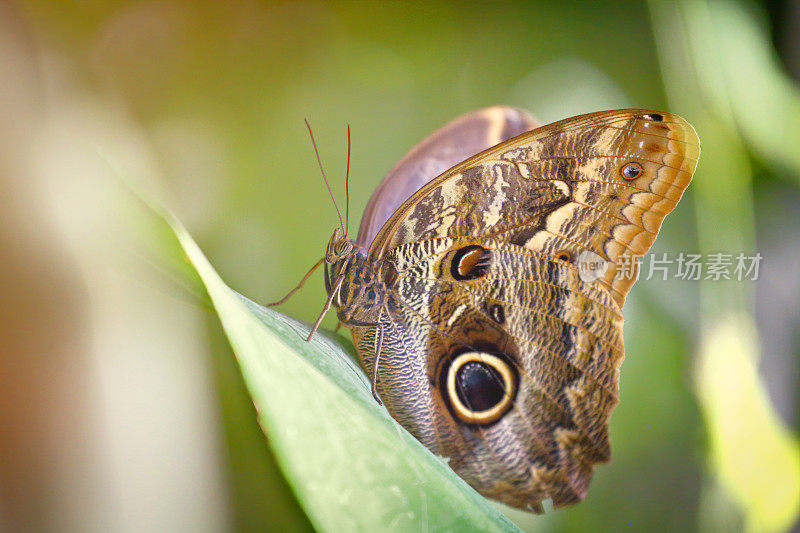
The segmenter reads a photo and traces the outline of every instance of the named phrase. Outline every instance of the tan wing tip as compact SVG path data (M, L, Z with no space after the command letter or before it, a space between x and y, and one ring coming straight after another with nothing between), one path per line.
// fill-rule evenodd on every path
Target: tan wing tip
M642 110L632 110L637 122L637 128L653 134L658 134L665 135L672 140L685 143L690 146L697 148L697 156L699 153L700 141L695 129L688 121L679 115L667 112L641 109Z
M631 225L620 229L617 241L618 252L616 256L621 257L627 254L629 260L634 261L633 257L639 257L648 252L665 217L676 208L679 201L690 184L697 166L700 153L700 141L695 129L687 120L677 114L652 110L636 109L626 111L629 118L633 114L633 123L628 125L636 138L653 138L648 136L655 136L663 138L658 142L665 148L661 153L661 164L656 167L657 176L647 185L651 195L639 196L636 212L642 211L640 224ZM606 278L606 285L615 301L622 307L629 291L638 277L638 264L633 270L630 276L620 279L616 275L619 265L610 270L611 279Z

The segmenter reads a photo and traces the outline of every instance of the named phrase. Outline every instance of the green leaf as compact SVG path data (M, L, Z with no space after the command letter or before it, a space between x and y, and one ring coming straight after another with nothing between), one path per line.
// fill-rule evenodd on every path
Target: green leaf
M259 422L281 469L313 525L321 531L392 529L398 531L434 531L451 530L516 531L516 527L481 496L451 471L444 461L433 455L400 426L371 397L369 380L336 341L318 334L309 344L304 340L309 331L306 325L260 306L230 289L220 278L191 237L174 217L164 215L204 285L236 355L243 375L258 412Z

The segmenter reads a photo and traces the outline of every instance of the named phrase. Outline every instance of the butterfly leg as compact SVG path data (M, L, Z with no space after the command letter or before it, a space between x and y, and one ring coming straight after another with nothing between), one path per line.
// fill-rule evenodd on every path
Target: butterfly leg
M326 302L322 311L317 320L313 326L307 338L306 337L306 342L310 342L310 341L318 329L322 321L327 313L330 309L333 300L340 288L346 276L341 275L338 280L334 288L331 292Z

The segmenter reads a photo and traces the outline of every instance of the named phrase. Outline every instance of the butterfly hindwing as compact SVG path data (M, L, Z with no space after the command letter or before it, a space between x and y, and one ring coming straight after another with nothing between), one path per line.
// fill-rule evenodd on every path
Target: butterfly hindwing
M403 345L396 357L386 350L378 391L403 425L433 427L427 446L450 459L450 465L483 493L520 508L549 496L560 506L583 498L595 463L606 461L610 456L606 420L617 401L618 369L622 359L622 319L606 290L582 281L576 269L567 263L498 240L461 241L445 238L399 246L389 258L398 266L398 276L388 295L392 303L391 328L399 332L414 332L414 338L426 341ZM496 421L470 423L470 417L459 418L443 380L455 356L466 351L497 356L508 362L516 382L515 395L506 414ZM466 280L453 275L453 262L465 248L478 246L490 259L479 277ZM425 360L425 397L430 399L428 406L408 403L395 384L407 380L409 365L422 371L417 362ZM419 424L420 418L432 422Z

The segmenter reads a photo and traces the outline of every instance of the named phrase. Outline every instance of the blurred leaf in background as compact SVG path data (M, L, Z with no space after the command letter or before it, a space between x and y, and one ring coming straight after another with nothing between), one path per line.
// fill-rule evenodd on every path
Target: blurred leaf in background
M180 266L153 247L153 230L117 188L117 168L180 215L228 286L260 303L284 294L321 254L336 219L304 129L303 118L311 120L334 191L342 198L347 123L352 125L351 213L359 214L381 176L425 134L462 112L496 103L528 108L544 122L601 109L634 106L669 109L695 124L704 147L697 175L683 201L666 223L652 253L762 252L764 259L757 283L640 279L626 304L626 359L621 371L621 402L611 421L613 461L597 470L587 501L542 517L501 508L521 528L539 531L634 530L660 531L789 530L797 521L800 293L799 91L800 7L780 1L524 2L229 2L174 0L87 2L22 0L1 5L0 162L4 189L3 259L10 273L7 310L31 309L4 323L3 337L12 340L2 360L3 420L3 459L3 518L13 529L125 530L309 530L309 521L275 462L220 326L191 292L203 291ZM281 311L303 320L313 320L324 302L323 280L316 278ZM54 343L42 346L43 331L53 331Z
M676 104L692 112L705 143L704 169L696 179L695 196L700 250L711 253L729 249L757 253L755 218L759 211L754 202L754 170L747 149L751 149L776 176L788 172L795 184L800 175L796 146L800 145L800 92L781 71L769 47L761 13L736 2L697 3L689 2L672 3L655 1L651 4L667 95ZM796 437L776 415L758 371L760 352L757 341L753 287L733 281L704 281L700 286L700 345L695 366L696 391L708 430L710 475L703 493L700 521L708 529L744 528L749 531L787 531L797 522L800 511L800 448ZM796 266L777 264L779 280L796 278ZM797 374L784 385L797 394ZM786 358L791 352L771 355Z

